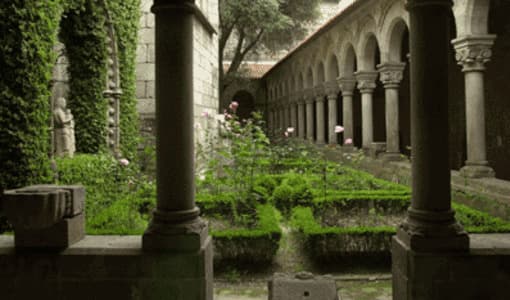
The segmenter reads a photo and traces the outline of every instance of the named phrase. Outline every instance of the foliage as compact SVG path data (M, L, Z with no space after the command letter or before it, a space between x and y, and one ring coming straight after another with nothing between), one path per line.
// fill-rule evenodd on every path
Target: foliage
M50 151L50 111L51 77L56 58L53 48L56 43L60 25L60 38L64 41L69 59L70 87L69 105L77 121L76 138L78 150L84 152L95 153L105 148L106 104L103 94L106 84L106 68L105 13L103 0L69 0L27 1L14 0L0 2L0 67L2 71L0 77L0 164L3 168L0 177L0 190L51 181L48 155ZM136 126L134 67L139 8L139 0L108 1L117 31L123 93L121 104L122 151L131 158L136 148L136 138L138 134Z
M113 157L109 155L92 155L82 154L74 157L57 159L59 184L82 184L86 189L86 229L88 234L140 234L147 226L148 214L155 202L155 184L147 181L143 177L139 179L136 165L132 164L125 166L121 164Z
M55 58L52 48L55 42L62 9L58 0L39 1L16 1L0 1L0 70L0 133L0 163L2 170L0 177L0 192L4 189L15 188L35 183L48 182L50 172L48 156L49 150L50 84L52 69Z
M220 67L220 81L223 87L227 86L229 81L238 70L247 54L263 47L274 50L290 45L295 41L304 37L306 25L317 17L320 0L219 0L220 20L220 35L219 39L220 51L220 66L223 65L223 60L226 55L227 47L230 39L235 46L230 66L226 74Z
M120 107L121 153L130 160L134 160L136 156L137 146L139 142L138 114L136 107L137 102L136 93L136 75L135 71L136 65L136 52L140 15L140 0L118 0L114 1L108 1L108 8L109 8L116 34L119 53L120 77L122 92L120 99Z
M106 148L106 120L107 102L103 95L106 85L107 60L105 22L106 21L104 8L98 0L84 2L83 6L65 12L61 23L60 38L65 45L66 53L69 60L68 72L69 76L69 87L68 106L73 112L77 126L75 127L76 141L76 148L78 152L87 153L96 153Z

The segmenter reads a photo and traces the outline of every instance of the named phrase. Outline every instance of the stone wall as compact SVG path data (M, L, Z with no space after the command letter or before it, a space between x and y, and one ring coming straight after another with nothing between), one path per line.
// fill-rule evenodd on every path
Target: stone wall
M219 84L218 51L218 34L211 35L198 20L195 20L194 29L194 85L195 117L196 123L200 123L199 128L203 129L212 126L213 122L206 122L201 116L205 111L210 115L217 115L219 104ZM155 33L155 17L150 11L153 0L142 0L141 8L142 16L140 20L139 41L137 52L137 87L138 109L140 114L142 135L149 137L154 137L155 133L154 121L155 117ZM218 0L199 0L197 4L213 26L217 29L219 24ZM200 131L195 136L201 137Z

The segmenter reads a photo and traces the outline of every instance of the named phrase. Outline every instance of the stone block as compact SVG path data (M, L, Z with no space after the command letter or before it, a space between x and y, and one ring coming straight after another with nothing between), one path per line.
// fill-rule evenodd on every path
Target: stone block
M50 227L37 230L31 230L15 229L15 240L16 248L54 248L58 249L65 248L81 240L85 235L85 223L84 214L79 214L79 215L69 218L62 219L60 222Z
M150 44L148 45L147 46L147 62L150 63L155 63L155 45L151 44Z
M147 44L139 44L137 45L136 56L136 62L139 63L146 63L147 61L148 56L147 55L147 48L148 50Z
M314 276L310 273L302 272L293 276L277 273L274 276L268 283L269 300L307 300L338 300L336 284L333 278L328 276Z
M136 81L136 97L139 99L147 98L146 95L146 81Z
M155 81L147 81L146 84L146 89L145 87L146 94L146 98L153 99L155 98Z
M139 31L139 43L144 44L155 44L155 30L151 28L141 28Z
M154 81L155 79L155 64L151 63L141 63L136 65L136 77L138 81Z

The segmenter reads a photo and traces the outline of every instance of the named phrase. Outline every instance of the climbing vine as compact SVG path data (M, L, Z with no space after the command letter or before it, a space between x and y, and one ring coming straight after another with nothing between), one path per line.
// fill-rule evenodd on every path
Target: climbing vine
M27 0L0 1L0 76L0 165L3 169L0 173L0 190L38 183L51 181L49 153L50 152L51 80L52 70L56 60L56 55L53 48L59 38L66 46L66 51L69 61L70 92L68 102L76 121L76 139L78 152L97 153L106 150L106 112L108 103L103 95L106 85L107 62L108 54L105 39L105 3L107 3L115 26L119 48L120 77L123 94L121 98L121 149L124 155L133 160L136 149L138 132L135 91L135 59L140 0L47 0L43 1Z

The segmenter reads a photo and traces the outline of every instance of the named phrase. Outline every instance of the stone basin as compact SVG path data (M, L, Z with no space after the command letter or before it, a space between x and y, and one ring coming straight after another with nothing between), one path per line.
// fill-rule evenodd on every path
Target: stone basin
M48 228L54 225L62 220L66 213L66 198L70 198L70 192L62 189L52 189L40 190L20 189L16 190L5 191L2 199L3 205L3 210L6 217L13 226L15 230L19 229L26 230L34 230Z

